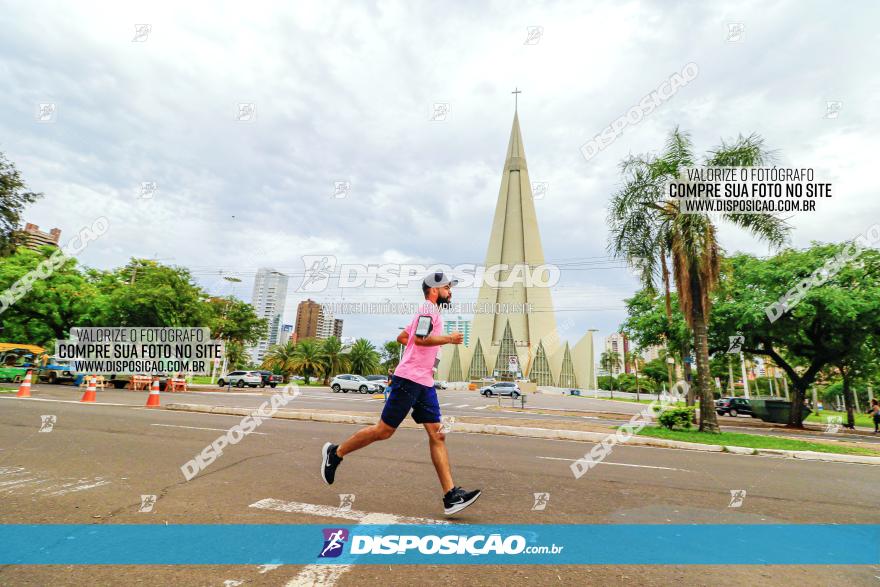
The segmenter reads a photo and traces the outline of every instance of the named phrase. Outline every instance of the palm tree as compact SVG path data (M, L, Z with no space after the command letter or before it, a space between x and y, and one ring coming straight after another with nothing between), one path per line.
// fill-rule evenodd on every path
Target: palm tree
M348 355L348 362L353 373L364 375L377 373L379 369L379 355L374 346L369 340L362 338L356 340L349 350Z
M295 372L302 375L304 378L305 385L309 385L311 377L321 372L323 364L321 347L316 340L307 338L300 341L296 344L293 354L292 366Z
M653 291L655 276L661 272L669 296L667 257L671 263L679 304L693 335L697 367L696 387L700 397L700 431L718 432L710 382L707 329L710 312L710 296L716 286L722 250L716 239L716 228L709 216L702 213L680 214L677 204L666 199L665 186L668 181L678 177L682 168L696 166L690 136L676 128L672 132L662 155L631 157L623 162L624 186L613 198L609 211L610 238L609 249L613 255L640 269L643 285ZM767 164L774 155L765 149L761 136L753 134L747 137L739 136L731 145L724 142L704 158L704 165L713 167L732 166L759 166ZM790 228L784 220L768 214L739 214L719 213L724 220L747 230L754 236L778 248L784 244ZM667 296L667 317L671 320L671 309Z
M295 362L295 344L289 341L283 345L274 345L269 347L262 363L262 367L266 369L277 370L282 374L285 383L287 383L291 374L296 371Z
M228 371L231 371L239 369L246 365L248 358L245 352L244 345L236 340L226 340L224 345L227 362L227 367Z
M610 395L611 399L613 399L614 384L614 371L619 363L620 361L620 354L615 351L605 351L600 356L600 364L604 370L608 371L610 378L610 386L611 384Z
M347 362L347 357L344 353L344 348L339 338L332 336L321 342L321 357L324 376L323 385L328 386L330 378L344 369Z
M628 363L633 366L635 377L636 396L637 395L636 401L639 402L640 400L639 373L644 365L644 361L640 354L640 351L634 350L626 354Z

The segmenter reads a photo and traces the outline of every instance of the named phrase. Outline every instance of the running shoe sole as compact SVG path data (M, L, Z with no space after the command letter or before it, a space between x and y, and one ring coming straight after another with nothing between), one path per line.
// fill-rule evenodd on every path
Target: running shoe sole
M479 492L473 497L469 500L461 503L453 505L451 508L444 508L445 515L452 515L461 511L473 504L481 496L482 492Z

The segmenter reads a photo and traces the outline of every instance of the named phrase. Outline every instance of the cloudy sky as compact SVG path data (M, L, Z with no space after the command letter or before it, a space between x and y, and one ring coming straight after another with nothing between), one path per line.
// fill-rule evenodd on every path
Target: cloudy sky
M833 199L819 203L818 213L792 217L794 246L853 237L880 219L877 191L879 10L873 2L684 2L432 3L393 2L199 3L53 3L30 0L4 3L0 41L0 149L46 197L28 209L25 221L62 230L62 242L103 214L111 221L108 233L80 254L83 264L114 268L136 255L188 267L208 290L219 295L233 291L223 274L242 278L233 293L249 301L255 268L269 266L291 275L285 322L293 321L305 255L334 255L340 263L482 263L485 254L513 113L512 89L520 87L519 113L532 182L545 182L547 195L536 203L547 263L567 263L553 297L575 341L588 327L611 333L624 317L622 300L636 290L636 280L623 266L606 259L605 205L620 183L617 163L629 154L656 151L675 124L692 133L697 149L703 152L740 133L760 132L782 166L810 167L833 184ZM691 61L700 69L697 77L588 162L578 148ZM381 341L395 336L400 317L345 316L345 334ZM329 291L311 296L320 301L418 300L418 288L386 291ZM765 254L767 249L736 229L722 229L724 249ZM254 104L255 117L239 121L239 104ZM344 197L334 197L337 181L351 185ZM432 114L437 103L449 105L445 119ZM143 182L155 182L156 193L142 194ZM476 291L462 291L459 300L475 299Z

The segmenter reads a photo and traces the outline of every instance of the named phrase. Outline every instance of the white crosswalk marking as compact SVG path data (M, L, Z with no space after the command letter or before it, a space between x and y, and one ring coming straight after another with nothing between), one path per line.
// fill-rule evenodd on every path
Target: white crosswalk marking
M455 406L457 408L463 408L468 407L469 404L464 404Z
M373 513L354 510L343 511L337 507L297 502L286 502L275 499L269 498L258 501L248 507L343 519L354 520L363 524L380 524L384 525L401 524L451 524L449 521L401 516L383 513ZM346 573L355 567L352 565L330 565L315 564L304 566L298 575L294 577L287 583L285 587L310 587L315 585L332 586Z

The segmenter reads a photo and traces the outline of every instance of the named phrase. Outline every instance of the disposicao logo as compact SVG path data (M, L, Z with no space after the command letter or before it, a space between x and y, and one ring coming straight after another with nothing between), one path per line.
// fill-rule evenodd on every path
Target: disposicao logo
M324 538L323 548L319 555L319 558L332 558L342 555L344 543L349 539L349 533L348 529L332 528L322 530Z

